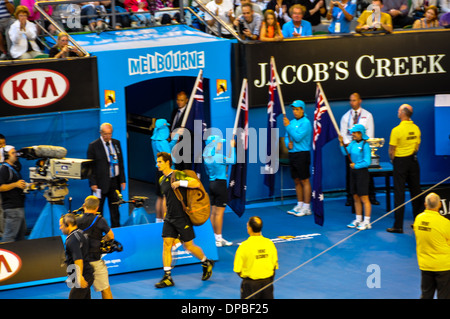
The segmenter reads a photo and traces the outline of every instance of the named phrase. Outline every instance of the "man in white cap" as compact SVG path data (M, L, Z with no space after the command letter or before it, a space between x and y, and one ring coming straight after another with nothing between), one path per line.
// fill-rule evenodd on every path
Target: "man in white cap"
M3 149L4 162L0 167L0 190L2 197L2 207L4 211L5 227L2 242L8 242L21 240L25 239L26 227L24 206L25 200L25 196L23 191L26 187L26 183L22 178L18 164L18 159L15 148L10 145L6 145Z
M294 115L294 119L290 121L287 117L284 117L283 121L286 131L285 142L289 152L289 160L291 171L291 177L294 179L298 203L293 209L288 211L288 213L299 217L312 214L310 207L311 194L310 173L310 165L311 159L310 154L312 138L312 126L304 111L305 107L305 103L301 100L297 100L292 103L292 110Z

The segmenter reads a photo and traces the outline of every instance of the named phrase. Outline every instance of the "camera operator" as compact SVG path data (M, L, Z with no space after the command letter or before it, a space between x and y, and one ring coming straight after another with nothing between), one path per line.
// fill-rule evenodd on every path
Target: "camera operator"
M92 195L86 198L83 205L84 213L81 217L77 219L77 225L84 233L88 235L89 243L89 249L88 260L94 271L94 281L93 285L96 292L101 291L102 299L113 299L109 283L107 267L105 263L101 258L102 254L100 248L102 240L109 241L114 239L114 235L106 220L99 214L98 210L100 200L96 197Z
M262 17L258 14L253 11L253 7L251 3L245 3L241 5L242 9L242 15L235 19L234 24L238 29L237 31L244 40L258 40L261 26L262 22Z
M24 190L26 187L26 183L22 178L20 171L20 165L18 165L18 159L16 151L14 147L7 144L3 149L4 162L0 167L0 190L2 198L2 206L4 213L5 227L2 242L9 242L23 240L25 239L26 227L24 206L25 200Z
M82 57L85 55L75 47L69 45L69 38L67 33L61 32L58 36L56 43L49 51L49 58L57 58L78 57Z

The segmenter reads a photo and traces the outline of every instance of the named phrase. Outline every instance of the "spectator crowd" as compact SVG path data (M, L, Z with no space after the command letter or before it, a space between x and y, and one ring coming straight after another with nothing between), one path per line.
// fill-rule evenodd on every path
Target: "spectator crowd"
M186 14L188 24L207 32L227 38L233 38L232 31L236 31L242 40L253 41L281 41L288 38L295 38L320 34L379 33L390 33L395 29L411 28L416 29L450 27L450 0L200 0L203 6L192 0L183 0L185 7L190 6L196 15ZM0 60L11 59L26 59L42 57L45 47L38 39L40 35L50 34L58 37L50 57L61 58L84 55L70 43L68 35L59 31L74 32L100 32L114 28L144 27L176 23L180 23L179 0L116 0L113 5L111 0L103 1L40 5L45 14L53 18L59 26L59 30L46 19L42 19L41 14L35 7L35 0L0 0ZM114 24L112 22L112 12L116 12ZM207 22L202 25L200 18Z

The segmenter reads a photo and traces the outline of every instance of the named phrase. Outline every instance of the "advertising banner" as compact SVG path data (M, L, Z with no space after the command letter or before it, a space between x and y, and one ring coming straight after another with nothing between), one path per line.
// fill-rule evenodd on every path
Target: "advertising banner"
M0 287L10 285L22 283L54 279L66 276L65 256L64 245L60 236L51 237L0 244Z
M36 114L95 108L99 108L97 61L95 57L86 57L66 60L54 59L43 61L15 64L0 65L0 117Z
M281 82L284 100L287 104L298 98L310 103L314 100L315 82L321 82L329 100L347 100L352 92L357 92L365 98L381 98L385 97L429 95L450 92L449 82L450 78L450 44L448 31L438 30L425 32L404 32L388 35L361 36L357 35L338 37L333 36L275 43L235 44L235 48L239 51L239 64L237 83L241 83L243 76L249 79L249 102L251 107L266 106L269 77L269 64L271 56L275 58Z

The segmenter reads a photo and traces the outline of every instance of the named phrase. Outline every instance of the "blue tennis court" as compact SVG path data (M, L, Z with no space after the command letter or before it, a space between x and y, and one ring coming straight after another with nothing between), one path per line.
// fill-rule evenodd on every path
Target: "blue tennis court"
M313 216L297 217L285 213L293 206L292 200L283 203L267 202L248 208L241 219L232 212L225 213L223 235L228 240L233 242L233 246L218 248L219 260L216 262L212 278L205 282L201 281L201 264L194 264L177 267L171 272L176 286L158 290L153 286L163 275L162 269L136 272L110 276L110 283L114 298L119 299L238 299L240 295L239 289L241 279L232 271L234 255L239 243L247 238L246 223L250 216L257 215L264 219L263 235L275 241L279 256L279 268L275 278L284 277L275 282L275 299L416 299L420 297L420 272L417 265L414 234L409 226L412 222L411 205L406 206L404 234L390 234L384 230L392 225L394 216L390 215L375 223L370 230L362 231L310 262L299 268L297 267L356 231L345 227L353 218L350 207L345 207L343 198L330 198L325 200L325 222L323 227L316 225ZM14 298L64 299L68 297L69 289L64 282L32 287L0 291L0 298ZM373 206L372 221L387 213L383 205ZM101 299L101 294L93 291L92 298ZM378 199L383 203L383 194Z

